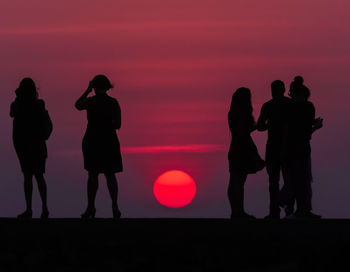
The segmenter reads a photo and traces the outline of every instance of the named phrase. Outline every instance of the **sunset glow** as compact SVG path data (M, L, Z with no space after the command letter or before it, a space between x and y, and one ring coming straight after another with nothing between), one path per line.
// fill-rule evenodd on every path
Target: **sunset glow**
M178 208L183 207L189 204L193 199L196 193L196 185L192 177L185 172L176 170L172 170L164 173L157 178L154 184L153 189L154 194L158 202L163 205L170 208Z
M251 89L254 117L259 117L261 105L271 98L270 83L277 79L283 80L288 90L291 80L297 75L302 75L311 91L311 100L316 108L316 116L324 117L324 127L312 136L312 168L315 188L313 196L314 211L328 217L347 217L350 187L348 165L350 149L349 109L350 17L350 1L340 0L266 0L238 1L220 0L138 0L128 1L100 0L76 1L13 0L0 2L0 38L1 75L0 124L1 170L0 216L11 217L23 208L22 182L23 177L12 141L13 120L9 116L10 104L15 98L14 91L23 77L31 77L38 86L39 97L44 100L53 122L53 134L47 143L48 149L47 168L45 174L48 182L49 204L57 217L76 217L81 211L86 200L86 185L87 173L83 166L82 142L87 122L86 113L77 111L73 105L87 88L90 80L97 74L105 74L115 87L108 94L117 99L121 108L122 124L118 134L125 171L117 174L119 203L124 217L227 217L230 213L227 191L229 176L227 154L232 138L226 121L233 91L243 85ZM181 169L195 178L197 193L194 202L182 209L166 209L155 200L153 186L157 177L165 170ZM248 177L245 187L245 203L247 210L258 217L264 217L269 209L268 173L264 170ZM99 215L107 217L110 211L109 193L101 174L96 204ZM261 156L265 156L267 133L255 131L252 135ZM41 208L38 198L33 195L33 208ZM175 193L167 193L164 201L168 202Z

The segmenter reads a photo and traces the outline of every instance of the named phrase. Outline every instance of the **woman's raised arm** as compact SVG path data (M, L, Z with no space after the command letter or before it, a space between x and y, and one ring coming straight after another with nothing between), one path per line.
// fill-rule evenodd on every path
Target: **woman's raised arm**
M88 101L87 97L88 98L89 93L93 92L92 91L92 82L90 81L88 88L86 90L80 98L76 101L75 106L77 110L83 110L87 108Z

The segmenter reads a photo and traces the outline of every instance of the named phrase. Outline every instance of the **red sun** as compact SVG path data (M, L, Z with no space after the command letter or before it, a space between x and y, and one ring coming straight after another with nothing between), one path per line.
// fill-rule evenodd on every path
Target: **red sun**
M176 170L172 170L164 173L157 178L154 184L153 189L154 194L158 202L163 205L167 207L174 208L178 208L183 207L189 204L193 199L196 193L196 185L192 177L186 173L182 171Z

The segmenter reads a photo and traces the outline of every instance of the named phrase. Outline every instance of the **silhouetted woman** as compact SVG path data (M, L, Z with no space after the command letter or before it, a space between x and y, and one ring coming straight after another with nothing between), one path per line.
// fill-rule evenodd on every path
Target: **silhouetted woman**
M26 204L26 211L19 215L18 218L32 218L32 197L33 185L32 180L35 175L42 203L42 209L41 218L44 219L48 218L49 213L47 205L47 189L44 177L47 154L46 140L49 138L52 130L52 124L47 111L43 100L39 99L36 86L34 82L31 78L24 78L15 92L17 97L11 105L10 116L14 118L13 123L13 142L20 164L24 177L24 188Z
M251 93L248 88L239 88L233 95L230 109L228 115L228 122L232 137L230 148L228 155L230 176L228 191L228 196L232 210L231 219L238 218L243 218L252 219L256 217L248 214L244 211L244 185L249 173L255 173L264 168L265 164L259 155L256 147L250 135L256 128L255 122L252 114Z
M94 218L96 210L95 207L95 199L98 187L98 176L101 172L105 175L110 196L112 200L112 209L114 218L120 218L121 214L118 207L117 200L118 188L115 173L123 171L119 140L116 133L116 129L120 129L121 125L121 110L118 101L107 94L107 91L111 89L112 85L107 77L103 75L98 75L93 78L84 94L76 101L75 107L79 110L87 110L88 125L83 140L82 145L84 160L84 167L88 172L88 183L87 187L88 193L88 205L86 211L80 216L83 218ZM94 96L88 97L92 90L96 91Z
M323 126L321 118L315 119L315 106L308 100L310 96L310 91L303 83L303 78L297 75L291 85L289 94L293 101L288 122L286 137L287 141L285 160L287 172L287 182L281 192L281 201L283 204L293 198L296 199L297 205L295 216L301 218L319 218L321 217L311 212L312 208L312 192L311 185L312 181L311 158L311 147L310 142L312 133Z

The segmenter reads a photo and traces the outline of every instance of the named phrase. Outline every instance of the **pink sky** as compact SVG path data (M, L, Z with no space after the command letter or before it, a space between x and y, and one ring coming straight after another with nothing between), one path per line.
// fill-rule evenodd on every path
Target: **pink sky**
M77 216L85 207L85 195L86 173L83 168L80 146L86 123L86 115L73 108L75 100L86 88L90 79L96 74L105 73L116 86L110 94L119 100L122 110L122 128L119 133L126 171L119 175L121 209L127 217L228 217L229 211L226 190L229 175L226 157L230 139L226 118L233 89L243 86L251 88L253 94L254 112L257 117L261 106L270 97L269 86L274 79L282 79L288 86L294 75L301 74L310 88L317 113L325 119L325 127L313 137L314 210L328 217L348 217L350 212L347 208L349 188L349 122L348 97L350 53L349 16L350 4L346 1L331 0L319 1L260 1L256 0L228 1L177 1L157 0L140 1L23 1L14 0L0 2L0 49L2 90L0 104L0 124L3 132L0 136L1 164L0 216L13 216L24 208L21 173L11 140L12 125L8 113L14 90L23 77L30 76L35 80L54 122L54 134L48 143L49 155L46 174L49 188L49 200L53 216ZM186 170L197 182L197 195L189 207L174 211L161 207L152 195L152 184L159 174L172 169ZM267 175L264 171L248 178L246 189L246 205L248 211L258 216L267 214L268 200ZM96 202L99 216L110 216L110 204L104 181L101 177L101 188ZM254 133L262 156L267 135Z

